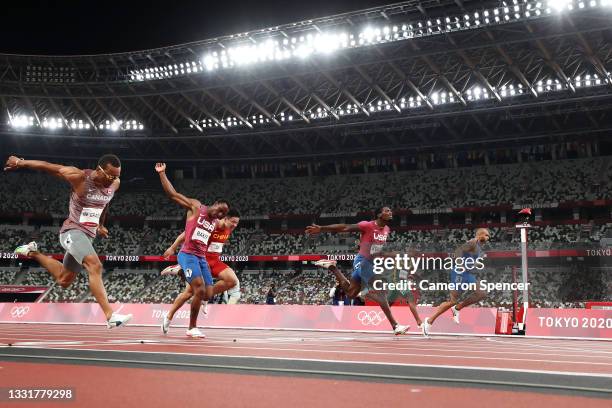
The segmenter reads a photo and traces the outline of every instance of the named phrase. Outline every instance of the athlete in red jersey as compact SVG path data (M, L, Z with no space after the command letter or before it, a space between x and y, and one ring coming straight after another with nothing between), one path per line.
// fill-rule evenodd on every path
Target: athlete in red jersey
M219 219L224 218L228 211L229 207L227 200L217 200L210 206L204 206L198 200L184 196L175 190L165 173L166 167L165 163L157 163L155 168L159 175L162 186L166 194L175 202L187 210L187 216L185 226L185 242L178 256L179 263L183 270L187 281L191 287L194 300L191 307L190 323L187 335L193 337L205 337L197 328L197 318L202 300L208 300L212 295L212 278L206 258L209 241Z
M369 298L378 303L392 326L395 335L405 334L411 326L405 325L400 325L394 318L387 299L384 294L368 290L375 279L373 260L377 257L384 256L383 249L390 231L389 224L393 217L392 211L388 206L375 209L376 220L362 221L357 224L336 224L321 226L314 224L306 227L306 234L318 234L322 232L340 233L345 232L357 232L361 233L359 248L359 252L355 258L353 266L353 272L349 281L336 265L336 261L330 260L316 260L315 265L325 268L333 272L338 282L349 298L354 299L361 293L365 292Z
M240 295L239 281L233 269L226 264L222 262L220 258L223 246L233 231L238 225L240 215L238 211L234 209L230 209L226 217L219 221L210 241L206 258L211 270L212 275L218 279L213 288L213 295L227 291L230 299L229 303L237 303ZM162 331L165 335L175 314L193 295L190 285L186 285L185 289L175 300L171 309L164 318L162 325ZM183 241L185 235L183 232L164 253L164 257L168 257L174 254L176 250ZM163 270L161 275L170 274L177 274L181 269L180 265L173 265Z
M69 215L60 229L60 243L66 252L62 263L39 252L36 241L17 247L15 253L33 258L50 273L61 287L66 288L72 283L83 267L88 271L90 290L103 311L109 328L116 327L126 323L133 316L114 314L108 301L102 278L103 267L91 243L97 234L108 239L108 230L104 225L109 203L120 184L121 164L119 158L114 155L104 155L99 160L95 170L59 165L42 161L21 159L14 156L9 157L4 167L5 171L21 168L45 171L69 183L72 189L69 205Z
M221 293L229 290L237 286L239 282L233 270L226 264L222 262L220 258L224 245L233 231L238 225L240 217L239 212L234 209L230 209L226 217L219 221L211 237L206 255L206 259L210 268L212 276L218 280L213 287L213 294ZM184 240L185 234L184 232L179 235L171 246L164 252L163 257L168 258L176 253L177 250ZM182 268L177 264L166 268L160 273L163 275L177 275Z

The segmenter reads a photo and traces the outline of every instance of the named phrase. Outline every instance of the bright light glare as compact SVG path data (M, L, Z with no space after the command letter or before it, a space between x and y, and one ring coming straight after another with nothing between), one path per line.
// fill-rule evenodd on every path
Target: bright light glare
M548 3L548 7L549 7L558 11L566 10L568 7L572 2L571 0L549 0Z

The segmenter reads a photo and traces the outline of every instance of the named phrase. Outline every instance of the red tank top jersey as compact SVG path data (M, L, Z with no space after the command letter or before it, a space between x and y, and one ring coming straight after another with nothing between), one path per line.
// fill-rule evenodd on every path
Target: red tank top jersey
M202 205L199 209L199 214L194 218L186 220L185 233L185 240L181 252L182 252L205 258L208 248L209 242L218 221L217 219L212 219L207 213L207 206Z
M228 239L232 230L216 227L210 239L207 252L207 257L218 257L221 255L224 245Z
M89 169L85 169L85 188L81 195L77 194L74 190L71 193L69 205L69 216L64 222L59 233L76 229L82 231L90 237L95 238L101 214L106 206L114 196L114 191L113 187L103 188L96 186L92 177L93 170Z

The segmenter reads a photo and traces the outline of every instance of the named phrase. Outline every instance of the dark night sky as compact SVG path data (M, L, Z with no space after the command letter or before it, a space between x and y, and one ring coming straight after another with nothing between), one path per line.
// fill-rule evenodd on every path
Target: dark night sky
M176 0L142 2L125 0L121 2L86 0L60 1L21 1L4 3L0 12L0 53L35 54L83 54L130 51L183 43L298 21L392 3L392 0L357 0L251 1L198 1Z

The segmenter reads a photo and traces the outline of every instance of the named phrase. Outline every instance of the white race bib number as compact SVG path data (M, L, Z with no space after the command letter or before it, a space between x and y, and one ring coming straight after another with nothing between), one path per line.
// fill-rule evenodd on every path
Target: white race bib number
M378 253L382 251L383 247L383 245L382 244L378 244L376 245L372 245L370 249L370 254L373 255Z
M204 244L208 244L209 238L210 240L211 233L201 228L196 227L191 238L194 240L201 242Z
M208 247L208 252L218 253L222 253L223 245L223 243L217 242L212 242Z
M98 226L101 215L103 211L103 208L83 208L79 219L79 223L86 226L90 227L94 227Z

